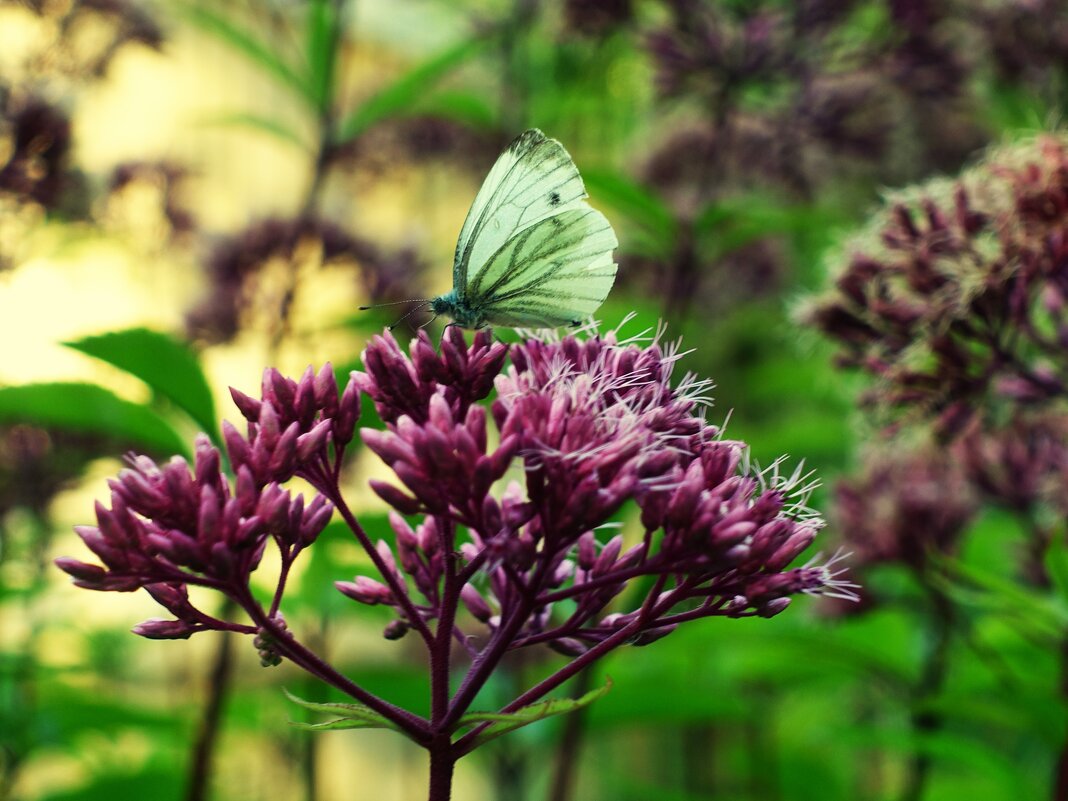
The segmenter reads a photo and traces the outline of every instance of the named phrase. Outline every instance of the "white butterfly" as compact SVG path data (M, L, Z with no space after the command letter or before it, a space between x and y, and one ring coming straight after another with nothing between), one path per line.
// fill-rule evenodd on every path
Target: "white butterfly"
M538 328L576 325L599 309L615 281L617 266L611 253L619 243L606 217L585 203L586 191L574 162L561 144L533 128L518 136L496 161L475 198L459 236L454 259L453 291L428 301L433 313L447 315L464 328L479 328L489 325Z

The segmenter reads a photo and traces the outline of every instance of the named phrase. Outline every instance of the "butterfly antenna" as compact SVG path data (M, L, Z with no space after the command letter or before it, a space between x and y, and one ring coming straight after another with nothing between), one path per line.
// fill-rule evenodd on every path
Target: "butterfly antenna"
M432 302L428 299L418 301L419 305L414 307L394 323L387 328L391 331L393 330L413 314L425 308ZM396 305L394 304L381 304L384 305Z
M378 304L360 306L358 310L367 310L404 304L409 303L417 303L424 304L429 303L431 299L409 299L403 300Z

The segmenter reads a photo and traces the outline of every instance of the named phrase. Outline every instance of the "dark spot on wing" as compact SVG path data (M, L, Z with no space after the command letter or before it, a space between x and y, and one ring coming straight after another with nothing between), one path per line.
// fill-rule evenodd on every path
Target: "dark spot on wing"
M555 207L559 205L561 201L560 194L555 191L550 194L549 198L549 202L550 206Z

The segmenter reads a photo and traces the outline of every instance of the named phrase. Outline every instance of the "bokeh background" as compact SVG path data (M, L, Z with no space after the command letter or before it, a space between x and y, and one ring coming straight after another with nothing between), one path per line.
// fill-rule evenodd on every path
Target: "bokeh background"
M250 643L205 633L187 641L145 642L127 630L159 610L148 596L76 591L50 560L84 551L70 527L87 522L127 449L168 457L222 417L235 418L226 387L254 391L267 364L293 375L329 359L342 375L357 365L362 345L400 312L356 307L447 291L456 236L479 183L503 146L534 125L565 144L619 236L619 279L599 318L634 334L661 321L691 349L682 365L717 382L713 412L763 465L785 454L823 480L815 502L833 521L820 543L825 551L849 536L930 538L969 587L932 579L929 561L893 548L860 553L854 575L866 588L860 605L804 601L772 620L703 620L647 648L619 651L585 681L615 680L614 690L582 713L521 729L459 765L457 799L826 801L1068 798L1054 780L1067 729L1060 658L1068 610L1058 582L1026 580L1016 566L1034 519L974 499L941 455L893 462L906 446L855 404L866 379L836 367L831 349L798 313L887 189L958 171L992 143L1056 127L1068 86L1068 2L1044 0L0 0L0 799L418 799L426 792L424 754L386 732L294 732L282 686L313 699L323 692L289 666L263 670ZM385 642L376 610L354 610L331 586L358 571L362 557L341 531L327 530L297 584L286 618L359 683L418 711L427 704L417 644ZM373 534L390 537L382 506L362 485L376 465L358 454L349 485ZM513 696L545 654L532 654L496 677L501 698ZM184 404L153 390L151 374L183 375L192 396ZM1040 515L1052 543L1063 539L1063 517Z

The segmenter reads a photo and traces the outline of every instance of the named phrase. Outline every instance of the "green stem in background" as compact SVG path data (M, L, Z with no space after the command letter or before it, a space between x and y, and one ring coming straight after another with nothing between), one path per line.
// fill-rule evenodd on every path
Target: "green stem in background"
M1068 740L1062 745L1055 768L1052 797L1053 801L1068 801ZM1060 646L1061 671L1060 684L1060 692L1062 699L1068 699L1068 632L1062 638Z
M948 652L955 619L954 607L949 597L921 574L919 578L923 584L929 600L929 643L918 684L914 689L913 708L910 719L911 729L915 740L914 751L908 764L901 801L920 801L923 797L932 762L925 738L941 729L944 722L943 715L931 708L931 703L939 694L943 688L948 669Z
M526 39L530 34L539 10L540 0L514 0L511 16L504 24L501 35L501 56L506 74L501 86L501 116L502 126L505 131L520 131L526 126L529 113L529 84L531 80L531 60ZM544 81L547 76L540 76Z
M563 729L557 746L555 764L548 795L548 801L570 801L573 797L574 786L588 711L587 707L582 707L564 716ZM580 698L592 689L592 671L587 667L576 676L571 695L574 699Z
M188 801L201 801L207 797L212 763L225 701L232 688L233 671L232 634L222 633L219 645L210 673L210 684L191 758L185 797ZM317 204L329 165L332 146L333 112L333 91L344 9L347 0L332 0L333 22L327 53L328 65L328 76L319 107L319 144L314 157L313 177L301 208L301 216L305 218L311 216ZM299 265L294 260L290 267L289 285L286 291L286 299L281 310L282 321L268 345L269 362L275 362L281 342L288 331L288 311L292 306L297 287ZM305 758L304 772L306 791L310 800L314 798L315 777L307 775L314 772L314 756Z
M230 632L219 632L216 651L209 676L208 690L197 731L190 759L184 797L185 801L204 801L209 797L210 781L215 750L222 719L222 715L232 684L234 661L234 634ZM227 598L219 616L228 620L236 609L236 604Z

